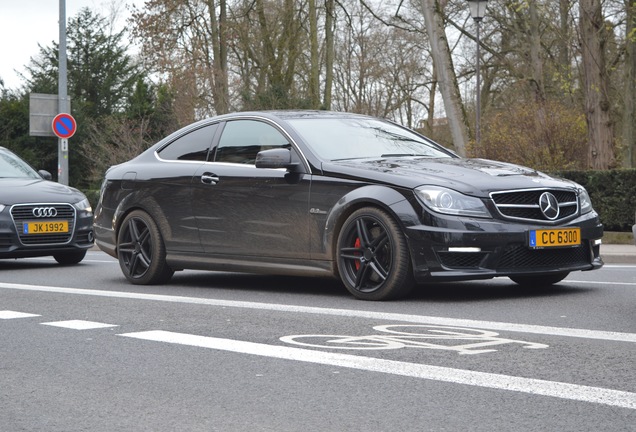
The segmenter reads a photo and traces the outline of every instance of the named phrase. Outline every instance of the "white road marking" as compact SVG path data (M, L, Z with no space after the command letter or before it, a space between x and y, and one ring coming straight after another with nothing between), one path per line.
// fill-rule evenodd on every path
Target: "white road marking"
M619 285L636 286L636 283L626 282L620 282L598 281L594 281L572 280L567 280L567 279L560 282L559 283L585 284L592 284L613 285Z
M343 354L233 340L156 330L150 331L120 334L125 337L226 351L230 352L349 368L452 383L532 394L593 403L631 409L636 409L636 393L573 384L458 369Z
M636 343L636 334L606 331L545 326L451 318L358 310L313 307L251 302L199 298L125 292L32 285L0 282L0 289L10 289L103 297L132 299L213 306L275 311L279 312L300 313L393 321L410 323L462 327L470 327L500 331L516 332L611 341Z
M490 331L444 326L416 325L401 325L381 325L372 327L379 333L360 336L350 335L292 335L280 337L279 340L286 343L308 347L324 349L367 350L390 350L407 348L444 350L453 351L460 355L472 355L496 352L495 346L511 344L518 344L527 349L547 349L549 345L500 337L498 333Z
M117 325L108 324L96 322L80 320L69 320L67 321L60 321L56 322L40 323L43 325L52 326L71 329L78 330L85 330L102 328L117 327Z
M89 252L86 257L80 262L84 263L88 262L103 263L118 263L118 260L114 258L111 258L103 254L93 253ZM21 261L30 262L37 262L58 263L52 256L48 257L47 255L43 257L32 257L22 258ZM94 259L89 257L102 257L106 256L106 259Z
M14 311L4 310L5 311L0 311L0 319L11 319L26 318L39 316L41 315L26 313L18 312Z

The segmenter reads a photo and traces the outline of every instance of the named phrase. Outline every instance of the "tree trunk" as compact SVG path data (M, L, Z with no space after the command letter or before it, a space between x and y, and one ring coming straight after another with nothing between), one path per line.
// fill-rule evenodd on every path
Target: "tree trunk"
M609 80L606 68L605 49L606 37L604 29L604 19L602 13L601 0L580 0L579 6L580 10L579 22L581 38L585 96L585 111L588 128L589 149L588 154L588 167L601 170L611 168L615 165L613 124L610 114L610 104L608 96Z
M335 57L334 48L335 43L334 38L334 27L335 21L334 0L325 0L326 15L325 18L325 41L326 45L325 72L325 82L323 106L325 110L330 110L331 106L333 79L334 55Z
M570 52L569 44L571 29L569 19L569 15L571 3L572 0L559 0L559 26L560 32L558 42L558 63L561 70L560 71L564 79L569 79L571 67Z
M632 0L625 0L626 16L626 35L627 33L625 60L625 82L624 101L623 130L622 135L625 152L623 160L624 167L629 168L636 166L636 157L634 150L636 143L636 133L635 129L636 125L636 3Z
M530 38L530 59L535 96L535 101L540 102L545 101L545 90L543 74L543 60L540 55L541 51L541 37L539 27L540 25L536 2L529 2L529 12L530 18L529 22Z
M227 68L227 37L225 29L227 17L226 16L226 0L220 0L219 5L220 6L219 19L216 18L216 5L214 0L208 0L207 4L210 21L210 27L212 39L213 58L212 67L214 95L214 107L217 114L224 114L229 112L229 86Z
M309 37L310 39L310 66L309 89L309 94L312 108L316 109L320 107L320 91L319 84L320 66L318 52L318 32L317 19L316 0L308 0L309 25L310 31Z
M469 131L466 113L462 103L459 88L454 70L449 46L444 27L444 20L440 0L420 0L421 7L431 47L431 52L436 71L438 84L441 92L453 142L456 152L465 157L466 147L469 135Z

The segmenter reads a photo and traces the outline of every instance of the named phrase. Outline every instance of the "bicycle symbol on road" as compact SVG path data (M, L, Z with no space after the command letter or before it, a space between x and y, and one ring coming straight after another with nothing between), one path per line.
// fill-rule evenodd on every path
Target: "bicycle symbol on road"
M285 343L315 348L330 349L361 350L382 350L408 348L430 349L455 351L461 355L470 355L488 353L498 351L489 347L509 344L518 344L527 349L544 349L549 347L548 345L505 338L501 337L496 332L469 328L427 325L380 325L372 328L385 334L377 334L362 336L332 335L293 335L281 337L280 340Z

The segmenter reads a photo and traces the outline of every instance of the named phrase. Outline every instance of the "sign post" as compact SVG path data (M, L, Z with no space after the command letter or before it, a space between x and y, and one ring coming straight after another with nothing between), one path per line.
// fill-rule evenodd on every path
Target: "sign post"
M73 129L72 133L68 136L62 136L58 135L58 182L65 185L69 184L68 144L64 145L62 141L68 139L75 131L76 124L73 118L68 114L69 110L67 94L67 68L66 45L66 0L59 0L59 65L58 92L59 114L54 120L53 124L54 132L56 128L56 123L55 119L58 119L59 127L61 132L66 129L72 126L67 123L72 121ZM59 116L64 114L68 115L70 119L66 117L58 118Z

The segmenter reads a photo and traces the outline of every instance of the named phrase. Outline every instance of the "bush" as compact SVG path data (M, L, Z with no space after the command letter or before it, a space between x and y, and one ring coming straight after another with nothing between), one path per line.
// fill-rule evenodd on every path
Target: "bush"
M598 213L606 231L618 231L629 232L635 221L636 201L636 169L623 169L619 170L597 171L568 171L554 172L555 175L575 181L585 187L591 198L593 206Z
M527 166L543 171L585 169L587 164L587 129L584 114L557 102L522 102L505 111L498 112L484 119L482 126L482 137L480 145L473 143L468 147L468 154L472 157L478 157L509 162Z

